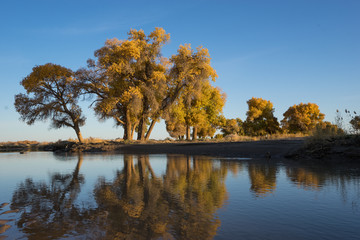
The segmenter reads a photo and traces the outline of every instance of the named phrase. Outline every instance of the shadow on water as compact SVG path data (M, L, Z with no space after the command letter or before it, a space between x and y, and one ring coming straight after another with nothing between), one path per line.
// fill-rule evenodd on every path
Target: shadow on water
M226 176L230 173L234 176L247 173L250 185L249 190L255 197L264 198L275 192L277 185L277 180L280 170L284 171L289 182L299 187L312 191L320 189L327 185L335 185L341 193L343 200L347 202L347 191L350 186L358 186L357 192L360 193L359 184L359 170L350 175L346 172L326 170L319 168L299 166L286 166L270 161L259 162L253 161L238 161L214 160L213 158L197 156L168 155L164 173L156 174L151 164L149 155L123 155L123 169L117 169L112 179L108 180L103 177L98 178L92 189L94 203L91 207L75 203L85 181L84 175L80 173L85 157L80 153L76 156L77 161L72 172L68 174L58 173L51 173L49 183L41 181L37 182L29 178L19 184L12 197L10 209L18 212L15 222L18 229L27 239L53 239L77 237L91 239L213 239L220 226L220 220L216 212L224 206L228 199L228 194L225 183ZM5 220L0 220L1 232L6 234L6 230L10 227ZM68 156L57 155L56 160L66 160ZM0 206L0 215L3 208L7 204Z

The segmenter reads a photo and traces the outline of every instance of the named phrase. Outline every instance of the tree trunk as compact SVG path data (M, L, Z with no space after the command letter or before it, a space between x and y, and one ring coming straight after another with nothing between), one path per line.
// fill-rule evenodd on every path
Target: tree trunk
M197 139L197 135L198 129L195 125L193 128L193 140L196 140Z
M74 128L75 131L77 136L80 143L83 143L83 139L82 135L80 131L80 129L78 125L79 124L73 124L75 125Z
M126 121L124 127L124 138L122 139L127 140L132 140L133 136L132 138L132 128L131 124L130 113L128 109L126 112L126 119L125 117Z
M148 100L146 96L145 96L143 100L143 110L142 115L139 122L138 133L137 140L144 141L145 139L146 127L147 129L146 122L148 121L146 121L149 115L149 111Z
M132 126L131 134L132 138L133 138L135 130L136 130L137 124L135 124L133 125Z
M133 134L132 130L131 123L128 123L127 126L128 131L127 129L128 133L129 131L128 140L133 140Z
M186 140L191 140L191 132L190 127L188 124L186 127Z
M126 125L122 128L124 128L124 131L123 140L127 140L128 138L127 128Z
M131 132L131 128L129 128L127 123L126 123L123 128L124 128L124 134L123 139L126 140L130 139Z
M140 121L139 122L138 129L138 133L137 140L144 141L145 139L146 126L145 121L145 117L141 117Z
M148 130L145 136L145 139L146 141L149 140L150 135L155 125L156 121L154 120L153 119Z

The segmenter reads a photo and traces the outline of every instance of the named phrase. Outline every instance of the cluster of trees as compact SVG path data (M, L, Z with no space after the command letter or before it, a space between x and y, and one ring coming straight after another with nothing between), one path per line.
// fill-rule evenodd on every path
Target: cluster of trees
M326 121L323 121L325 116L324 114L320 112L318 105L311 103L302 103L289 107L287 111L283 114L284 118L280 123L274 115L275 110L272 103L268 100L254 97L247 101L248 106L248 110L246 114L247 118L244 122L239 118L235 119L226 119L223 126L220 128L224 136L232 134L255 136L260 136L278 133L309 133L318 126L322 128L332 128L337 129L337 126Z
M103 47L95 51L95 59L89 59L86 68L81 68L75 72L65 67L51 63L34 67L32 72L20 82L27 93L15 95L15 106L21 117L27 124L32 124L36 121L50 119L52 128L72 127L81 143L83 141L80 127L84 125L86 119L78 103L81 96L91 101L91 106L100 120L113 119L117 126L123 127L124 133L123 140L132 140L136 131L138 140L148 140L156 122L161 119L165 120L167 130L171 137L187 140L214 136L215 132L220 129L224 136L231 134L257 136L279 133L309 133L317 126L324 128L337 128L329 122L323 122L324 115L314 103L302 103L292 106L283 114L284 118L280 123L274 115L274 108L272 103L268 100L253 97L247 101L248 107L246 120L236 119L227 119L221 114L226 98L222 90L211 85L217 78L216 72L210 65L211 58L206 48L199 47L194 50L189 44L181 45L176 54L168 58L162 56L161 52L162 46L169 41L170 35L161 28L157 28L147 36L142 30L131 30L126 40L111 39L106 41ZM360 130L360 116L355 116L350 123L356 130Z
M142 30L131 30L128 34L128 39L124 40L113 39L105 41L105 46L95 51L95 59L88 60L88 66L75 72L65 67L51 63L34 67L32 72L20 83L26 89L26 94L16 94L15 99L15 107L20 114L22 120L29 124L33 124L37 120L51 119L53 128L58 128L66 126L74 129L80 142L82 142L80 127L85 124L85 118L78 104L79 97L84 95L92 101L91 105L99 119L114 119L117 125L124 128L124 140L132 140L136 131L138 140L145 140L149 138L155 124L162 118L166 120L168 130L172 136L186 135L190 140L190 127L194 130L193 137L209 135L214 135L214 127L218 125L219 119L225 100L225 96L220 89L213 87L210 82L216 80L217 74L210 64L211 59L207 49L202 47L192 49L190 44L181 45L176 54L167 59L161 55L161 47L169 41L170 35L161 28L157 28L147 36Z

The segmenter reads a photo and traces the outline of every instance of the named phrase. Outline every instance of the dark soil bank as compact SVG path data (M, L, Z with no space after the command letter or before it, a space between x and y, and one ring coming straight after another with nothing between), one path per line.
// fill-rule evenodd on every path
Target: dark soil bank
M115 151L115 152L133 154L176 154L199 155L217 156L247 158L267 158L282 157L299 148L303 145L304 140L268 140L264 141L238 142L206 143L161 143L149 144L128 144L110 143L106 144L102 143L98 144L78 144L66 145L53 150L62 151L69 151L73 152L77 151L90 152Z

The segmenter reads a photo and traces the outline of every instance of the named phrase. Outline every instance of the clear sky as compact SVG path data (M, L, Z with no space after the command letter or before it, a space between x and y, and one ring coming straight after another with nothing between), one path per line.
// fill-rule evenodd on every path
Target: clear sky
M189 43L194 47L201 45L209 49L213 65L219 76L215 85L220 87L227 95L227 102L224 109L224 115L228 118L245 118L247 107L246 101L252 97L261 97L273 102L275 109L275 115L280 121L288 107L301 102L312 102L318 104L326 120L333 122L336 109L360 111L360 0L295 0L201 1L113 1L37 0L27 1L5 0L1 2L0 17L0 142L22 140L54 141L60 139L77 138L72 129L49 130L49 122L39 122L32 126L27 125L19 120L19 116L14 107L14 95L24 91L19 82L31 72L34 66L52 62L75 70L86 65L86 60L93 57L93 52L103 46L106 39L114 38L125 39L130 28L143 29L147 34L157 27L161 27L171 34L171 40L163 49L163 55L168 57L175 53L180 44ZM82 105L88 122L82 129L84 137L97 137L107 139L122 137L123 129L114 127L114 121L98 122L91 109L87 108L89 103L85 101ZM159 123L150 137L158 139L167 137L164 123Z

